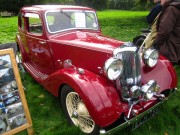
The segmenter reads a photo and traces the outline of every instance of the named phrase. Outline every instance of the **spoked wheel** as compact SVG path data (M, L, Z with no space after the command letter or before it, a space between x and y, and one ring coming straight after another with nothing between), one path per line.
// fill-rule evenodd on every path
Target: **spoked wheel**
M95 123L91 117L86 107L81 98L78 94L79 93L74 92L72 88L68 86L64 86L62 90L61 99L62 106L70 123L71 123L79 127L81 130L82 131L87 134L91 134L94 135L99 133L99 128Z

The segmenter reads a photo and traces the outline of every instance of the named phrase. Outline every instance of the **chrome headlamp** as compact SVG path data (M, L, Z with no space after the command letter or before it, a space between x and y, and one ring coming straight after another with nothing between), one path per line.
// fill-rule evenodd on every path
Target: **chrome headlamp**
M144 63L145 64L150 67L154 67L157 63L159 58L159 53L156 49L152 49L150 48L144 51L142 57L143 55L142 59Z
M104 71L107 77L111 80L115 80L122 74L123 70L123 61L120 59L115 58L111 58L109 59L105 62Z
M157 87L159 87L156 82L157 81L152 80L151 79L148 83L142 86L141 90L144 94L145 99L148 100L152 98L156 93L157 91Z

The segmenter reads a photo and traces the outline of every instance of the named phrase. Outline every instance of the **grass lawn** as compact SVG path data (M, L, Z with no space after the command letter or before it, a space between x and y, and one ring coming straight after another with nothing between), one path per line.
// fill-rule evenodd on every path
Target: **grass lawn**
M26 89L25 92L35 132L35 135L78 135L82 134L79 129L75 127L69 126L66 120L62 110L58 102L58 100L45 90L35 81L27 74L21 78ZM140 34L140 29L148 27L145 18L148 12L127 11L107 10L108 11L104 11L98 12L98 16L100 24L102 29L102 33L120 40L127 41L132 41L133 37ZM173 97L166 103L162 106L161 111L159 115L152 118L148 122L137 129L133 131L131 131L127 128L121 131L118 135L180 135L180 99L179 101L180 94L179 89L175 96ZM0 18L0 43L14 42L15 37L17 30L17 17L11 17L9 18ZM180 78L180 68L175 66L178 75ZM23 131L17 134L20 135L27 135L26 131ZM178 88L180 88L180 83L178 83Z

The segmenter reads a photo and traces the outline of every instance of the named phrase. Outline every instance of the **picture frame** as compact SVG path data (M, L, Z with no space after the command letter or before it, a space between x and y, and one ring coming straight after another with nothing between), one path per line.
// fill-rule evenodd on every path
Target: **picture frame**
M4 50L0 50L0 134L5 135L11 135L19 132L23 130L27 129L28 135L32 135L34 132L32 125L32 122L27 103L22 83L17 64L13 50L14 49L2 49Z

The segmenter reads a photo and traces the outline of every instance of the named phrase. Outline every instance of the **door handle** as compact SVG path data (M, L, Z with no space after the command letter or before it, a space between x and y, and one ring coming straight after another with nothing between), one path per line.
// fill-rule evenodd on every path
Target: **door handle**
M44 41L39 41L40 44L46 44L46 42Z

